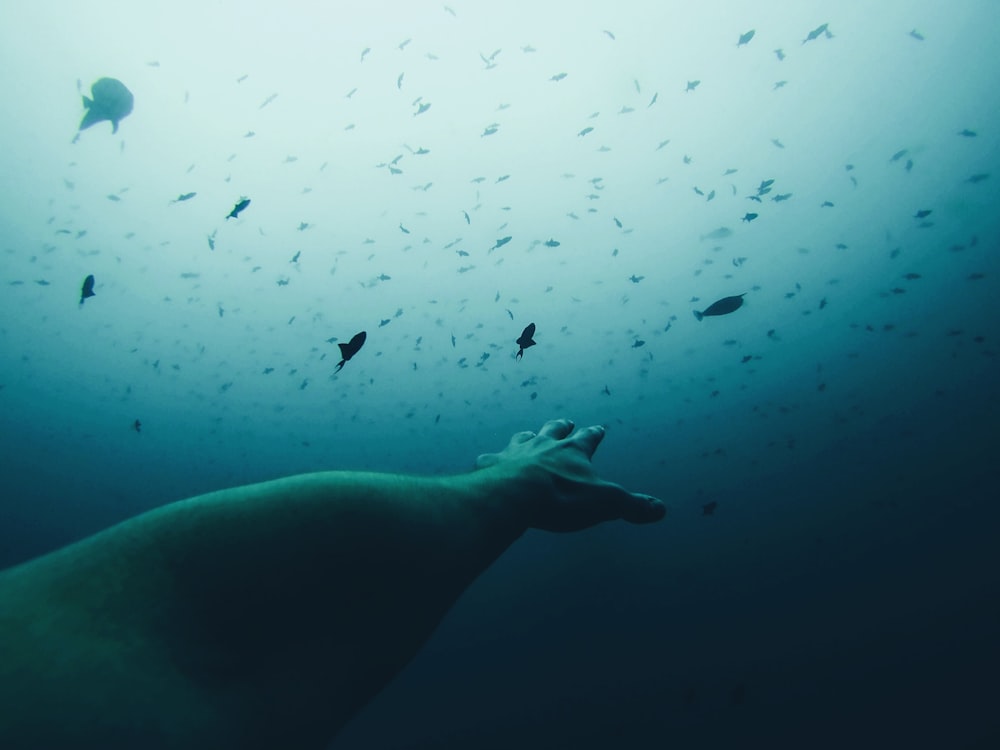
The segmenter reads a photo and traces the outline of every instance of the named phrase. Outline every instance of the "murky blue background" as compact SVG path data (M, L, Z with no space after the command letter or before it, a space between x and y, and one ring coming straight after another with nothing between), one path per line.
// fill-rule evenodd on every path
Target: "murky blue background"
M0 6L0 74L5 108L0 129L0 466L0 566L31 558L143 510L203 491L303 471L335 468L438 473L468 470L475 456L556 415L610 426L594 464L606 477L665 499L669 518L653 528L614 524L565 537L531 532L473 586L415 661L333 744L335 748L985 747L996 734L1000 562L997 551L998 106L1000 6L992 2L505 2L75 3L51 1ZM75 135L93 81L117 77L135 94L135 107L114 136L106 122ZM742 310L697 322L691 311L744 292ZM337 344L366 329L365 348L336 376ZM534 321L537 345L516 362L514 339ZM77 304L85 275L96 275L96 297ZM243 195L252 202L236 221L223 219Z

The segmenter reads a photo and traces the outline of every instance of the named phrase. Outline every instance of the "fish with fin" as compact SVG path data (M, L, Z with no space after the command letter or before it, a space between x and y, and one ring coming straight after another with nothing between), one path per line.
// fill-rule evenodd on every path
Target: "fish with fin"
M335 373L340 371L343 367L362 347L366 339L366 332L362 331L354 335L349 342L337 344L340 349L342 358L335 368Z
M700 321L706 316L718 316L728 314L734 312L743 305L745 293L740 295L725 297L715 302L703 311L693 311L694 316Z
M95 282L95 278L93 274L87 275L82 285L80 301L80 305L82 306L86 298L95 296L95 292L93 291Z
M237 202L231 212L225 217L228 221L229 218L238 218L239 214L249 206L251 201L247 197L242 197L238 203Z
M519 345L519 350L515 357L516 360L520 360L523 356L525 349L535 345L537 343L532 339L535 333L536 327L534 323L530 323L527 327L525 327L522 333L515 343Z
M102 121L111 121L113 128L111 133L117 133L119 122L133 110L134 98L131 92L119 80L112 78L101 78L91 86L91 98L83 96L83 106L87 111L79 126L79 130L84 130Z

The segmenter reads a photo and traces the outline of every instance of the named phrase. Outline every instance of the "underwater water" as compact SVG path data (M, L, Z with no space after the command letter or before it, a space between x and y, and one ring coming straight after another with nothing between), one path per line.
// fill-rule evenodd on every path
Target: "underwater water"
M68 3L49 1L0 5L0 52L5 114L0 125L0 416L4 488L0 500L0 568L43 554L147 509L209 490L305 471L344 468L434 474L469 470L477 453L500 449L512 434L558 416L609 427L594 463L604 477L664 499L669 515L656 526L607 525L569 536L530 532L469 589L413 663L331 744L331 748L986 747L999 740L1000 570L997 482L1000 99L999 5L991 0L952 2L510 2ZM135 98L129 114L78 131L94 82L116 78ZM367 341L338 373L339 347L362 330ZM738 310L695 318L719 299L741 295ZM535 343L518 358L517 338L533 322ZM95 295L80 301L89 274Z

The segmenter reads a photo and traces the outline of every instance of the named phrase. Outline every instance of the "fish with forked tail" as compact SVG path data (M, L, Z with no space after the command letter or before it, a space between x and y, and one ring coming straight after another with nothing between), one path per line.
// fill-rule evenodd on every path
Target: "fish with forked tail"
M366 339L366 332L362 331L354 335L348 343L342 343L338 344L341 351L342 360L336 365L335 373L340 371L343 367L362 347Z

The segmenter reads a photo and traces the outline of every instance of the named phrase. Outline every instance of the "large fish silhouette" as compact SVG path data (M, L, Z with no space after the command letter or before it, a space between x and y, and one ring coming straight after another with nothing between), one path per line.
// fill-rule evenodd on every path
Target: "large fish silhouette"
M84 130L101 121L111 121L113 128L112 133L117 133L119 121L132 112L134 99L132 94L119 80L111 78L101 78L92 85L91 90L92 98L83 97L83 104L87 111L80 124L79 130Z
M81 291L80 304L82 306L87 298L95 296L95 292L93 291L95 282L95 277L91 274L86 277L82 285Z
M351 359L362 347L366 339L366 332L362 331L353 336L348 343L342 343L338 344L341 351L342 359L336 366L335 373L340 371L347 361Z
M518 352L514 357L518 360L522 358L524 353L524 349L528 348L536 344L533 339L536 327L534 323L530 323L523 331L521 335L516 341L520 348Z
M717 316L731 313L743 306L745 293L740 295L725 297L715 302L703 311L693 311L694 316L700 321L706 316Z

